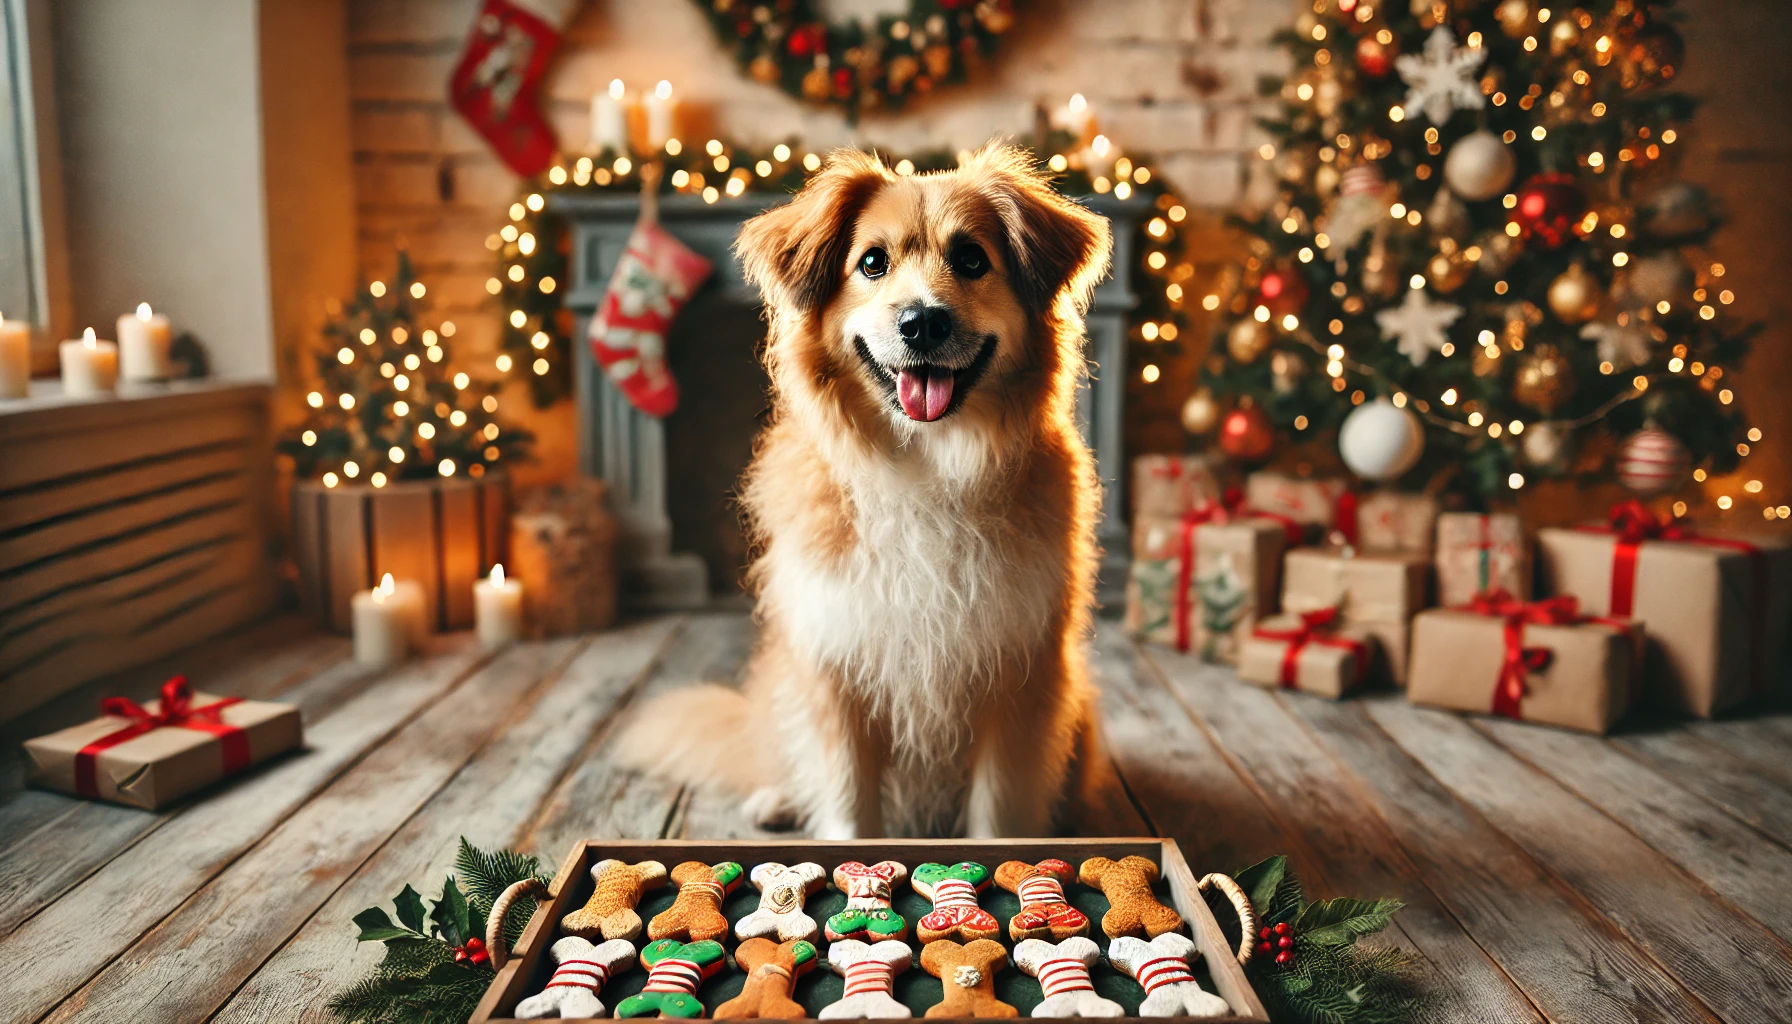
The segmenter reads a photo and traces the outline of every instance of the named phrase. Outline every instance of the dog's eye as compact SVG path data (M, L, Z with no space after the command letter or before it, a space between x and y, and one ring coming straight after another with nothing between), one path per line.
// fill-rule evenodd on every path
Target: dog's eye
M886 251L881 248L870 248L861 258L859 262L860 271L867 279L874 279L883 276L889 268L889 260Z
M976 279L982 277L991 267L985 252L980 246L973 243L964 243L954 248L949 255L949 264L956 273L967 278Z

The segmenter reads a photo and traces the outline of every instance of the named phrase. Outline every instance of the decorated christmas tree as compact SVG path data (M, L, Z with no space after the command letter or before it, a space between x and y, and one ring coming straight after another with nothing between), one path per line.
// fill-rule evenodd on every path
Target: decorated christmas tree
M1547 0L1313 1L1281 37L1295 70L1266 86L1280 102L1264 123L1274 141L1261 148L1276 183L1276 199L1247 225L1253 237L1235 289L1206 299L1226 317L1184 421L1195 431L1218 429L1221 447L1246 459L1262 458L1277 441L1328 443L1336 431L1344 462L1363 477L1452 490L1485 502L1544 476L1617 479L1642 496L1672 493L1689 479L1732 470L1753 440L1734 401L1733 377L1753 329L1728 321L1724 268L1703 249L1718 221L1704 193L1676 177L1676 155L1695 104L1672 88L1685 52L1668 3L1613 0L1552 7Z
M456 364L449 351L456 326L450 321L435 322L424 317L426 287L417 280L408 257L400 252L392 282L374 281L364 287L324 325L316 361L316 379L306 397L310 415L281 438L279 450L293 458L298 475L333 486L362 483L381 488L394 481L464 473L476 478L527 452L532 436L499 420L498 383L471 375ZM499 355L499 371L507 370L511 356Z

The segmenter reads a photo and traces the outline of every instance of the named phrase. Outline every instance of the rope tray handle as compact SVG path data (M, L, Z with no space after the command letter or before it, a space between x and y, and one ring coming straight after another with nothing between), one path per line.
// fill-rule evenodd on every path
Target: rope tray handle
M485 943L494 971L502 969L509 957L503 938L506 915L515 901L526 896L540 900L550 896L549 888L538 879L530 878L515 882L506 887L493 903L486 930Z
M1240 921L1241 935L1235 956L1240 966L1248 966L1255 950L1254 940L1259 930L1259 918L1249 899L1235 880L1230 876L1219 873L1210 873L1201 878L1197 884L1198 891L1204 893L1211 889L1217 889L1226 896L1231 903Z

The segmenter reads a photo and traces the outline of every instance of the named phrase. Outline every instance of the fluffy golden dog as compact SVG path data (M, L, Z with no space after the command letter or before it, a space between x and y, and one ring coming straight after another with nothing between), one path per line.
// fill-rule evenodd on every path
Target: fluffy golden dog
M1086 664L1099 495L1092 460L1074 421L1075 390L1085 371L1082 313L1109 260L1108 223L1053 191L1022 150L990 146L949 172L899 177L865 152L841 152L793 200L746 223L736 245L743 267L766 298L774 411L744 482L743 497L758 555L750 571L763 630L744 691L711 686L675 693L649 706L623 739L624 758L684 782L731 786L761 820L798 817L824 839L960 831L976 836L1043 835L1068 797L1103 791L1109 769L1098 741L1096 695Z

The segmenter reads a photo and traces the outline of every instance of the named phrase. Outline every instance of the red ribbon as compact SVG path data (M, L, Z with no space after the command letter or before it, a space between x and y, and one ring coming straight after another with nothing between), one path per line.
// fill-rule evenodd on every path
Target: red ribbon
M1367 669L1367 647L1362 641L1338 636L1331 632L1339 619L1339 609L1335 606L1300 614L1300 626L1284 629L1255 628L1252 635L1261 639L1286 642L1279 671L1279 683L1282 688L1297 689L1297 668L1300 652L1310 643L1347 650L1353 658L1355 683L1360 683Z
M240 697L228 697L200 707L192 707L193 694L185 676L176 676L163 683L158 711L151 712L133 700L121 697L105 697L99 706L103 714L129 719L131 724L86 744L75 756L75 786L78 796L97 798L97 754L159 728L169 727L189 729L211 733L219 738L225 774L248 767L252 759L247 735L240 727L223 723L219 716L222 709L241 702Z
M1238 487L1227 487L1218 500L1210 499L1201 502L1180 517L1178 555L1179 562L1177 583L1173 597L1173 611L1176 650L1186 652L1191 644L1191 605L1189 594L1192 587L1196 549L1194 535L1197 527L1205 523L1226 524L1243 518L1264 518L1280 523L1291 546L1298 545L1305 535L1302 526L1292 518L1249 508L1245 505L1243 492Z
M1355 491L1344 490L1336 499L1333 512L1334 528L1342 535L1345 542L1353 546L1358 543L1359 527L1359 500Z
M1548 648L1523 646L1523 631L1526 624L1569 625L1590 620L1580 614L1578 602L1573 596L1561 596L1533 602L1523 602L1502 589L1477 594L1464 609L1478 615L1502 618L1504 622L1504 654L1492 701L1492 714L1515 719L1521 719L1521 703L1526 687L1526 673L1547 669L1554 653Z

